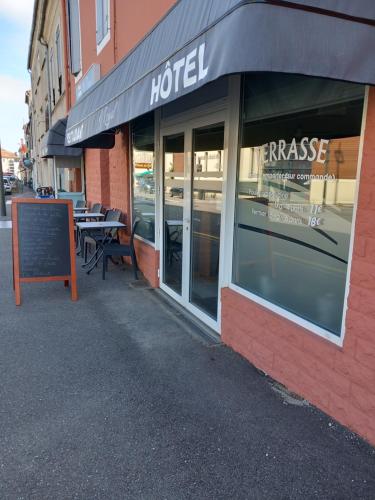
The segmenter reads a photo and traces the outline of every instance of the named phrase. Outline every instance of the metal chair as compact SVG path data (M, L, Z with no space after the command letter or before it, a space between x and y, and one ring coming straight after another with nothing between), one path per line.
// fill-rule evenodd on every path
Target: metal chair
M102 208L102 204L100 203L94 203L91 208L91 212L96 213L101 213Z
M136 257L134 246L134 236L137 226L141 219L135 219L132 228L129 244L120 244L118 240L114 240L103 247L102 272L102 279L105 280L105 274L108 269L108 259L116 256L120 257L124 263L123 257L130 257L131 259L134 275L134 276L137 281L138 277L137 270L138 270Z
M75 206L75 208L84 208L86 204L85 200L77 200Z
M86 233L85 231L77 232L77 230L75 226L76 234L76 248L78 248L77 254L82 256L83 254L84 256L84 250L83 243ZM101 213L102 208L102 204L100 203L94 203L91 208L91 212L96 213ZM79 200L78 199L76 207L85 207L85 201ZM80 203L80 205L77 204Z
M182 242L180 241L181 235L179 231L175 230L171 232L167 221L165 221L165 244L167 261L169 265L172 265L173 259L180 261L182 257Z
M88 245L92 244L95 246L94 255L95 255L98 249L98 244L102 242L106 239L110 237L111 240L117 237L117 229L100 229L90 232L84 236L83 245L84 254L83 255L85 264L87 263ZM104 221L120 221L122 213L121 210L115 209L110 209L105 213Z

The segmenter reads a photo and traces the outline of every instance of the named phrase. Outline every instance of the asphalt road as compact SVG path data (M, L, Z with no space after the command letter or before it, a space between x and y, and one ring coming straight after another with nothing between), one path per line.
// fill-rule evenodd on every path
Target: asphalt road
M375 499L375 453L373 448L314 408L286 399L275 390L271 381L233 351L201 336L196 326L162 299L158 293L143 286L133 286L131 272L111 266L106 282L101 282L99 270L88 276L80 272L78 279L80 300L73 304L66 289L59 283L23 285L23 306L15 307L11 279L11 246L9 229L1 229L0 238L0 499L258 499Z

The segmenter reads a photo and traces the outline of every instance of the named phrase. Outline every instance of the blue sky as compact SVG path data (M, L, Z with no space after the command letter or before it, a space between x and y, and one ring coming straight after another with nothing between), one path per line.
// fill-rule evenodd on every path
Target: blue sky
M26 68L33 6L35 0L0 0L0 137L2 148L12 151L18 150L23 133L22 126L27 120L27 108L24 102L24 92L30 88L30 78Z

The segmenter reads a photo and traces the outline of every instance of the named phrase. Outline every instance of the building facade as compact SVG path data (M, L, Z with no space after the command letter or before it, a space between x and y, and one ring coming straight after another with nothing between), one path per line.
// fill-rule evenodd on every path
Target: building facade
M25 103L28 109L28 121L24 124L23 129L24 136L22 142L20 149L20 169L21 173L20 177L24 184L32 188L37 188L34 185L34 179L36 178L36 174L34 174L34 160L33 141L32 118L33 114L32 99L31 89L25 92Z
M18 177L19 173L19 158L17 153L14 153L5 149L1 149L2 169L4 175L9 175Z
M65 137L65 146L84 148L87 202L122 209L129 231L135 219L139 220L135 246L140 269L151 285L164 291L221 336L222 341L250 360L253 364L375 444L375 316L374 285L375 265L373 217L375 202L372 168L375 158L375 73L372 56L375 45L375 9L371 1L350 5L344 1L251 2L206 0L201 3L97 0L94 9L88 0L69 0L67 6L70 57L68 81L70 108Z
M34 11L28 59L28 69L31 75L30 118L30 125L33 145L31 159L34 163L34 188L45 186L52 186L58 198L69 198L75 200L84 198L84 173L82 151L65 149L63 144L66 116L70 106L70 91L66 89L68 80L67 73L69 56L66 45L67 39L67 31L65 1L37 0L34 5Z

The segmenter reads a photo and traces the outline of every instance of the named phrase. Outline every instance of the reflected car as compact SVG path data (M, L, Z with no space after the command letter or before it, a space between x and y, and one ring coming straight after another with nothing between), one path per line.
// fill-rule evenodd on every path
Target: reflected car
M8 179L6 178L4 178L3 181L4 187L4 191L5 195L11 195L12 193L12 187Z
M177 197L183 198L184 194L184 192L183 188L176 187L172 187L170 190L170 196L172 197L176 196Z

